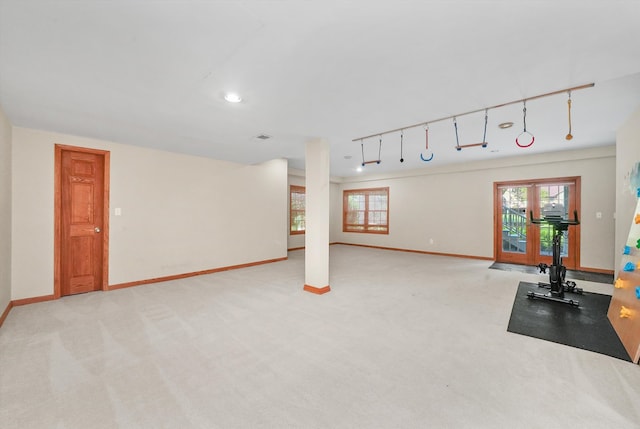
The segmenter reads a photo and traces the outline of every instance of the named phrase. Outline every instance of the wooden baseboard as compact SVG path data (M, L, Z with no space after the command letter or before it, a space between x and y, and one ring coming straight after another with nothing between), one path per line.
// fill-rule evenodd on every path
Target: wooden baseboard
M604 274L611 275L615 274L615 270L610 270L594 268L584 267L580 266L577 270L586 272Z
M324 294L330 291L330 286L328 285L320 288L313 286L305 284L303 290L309 292L320 295Z
M397 248L379 246L359 244L337 242L331 244L336 244L354 246L370 248L385 250L397 251L422 254L444 256L461 258L492 261L495 259L492 257L486 257L470 255L456 254L437 252Z
M249 263L223 267L219 268L194 272L155 278L132 282L113 285L108 286L107 290L113 290L130 287L153 283L186 278L201 275L249 267L259 265L287 260L287 257L279 258ZM0 328L13 307L48 301L57 299L55 295L40 296L15 300L10 301L6 308L0 317Z
M301 247L289 248L288 251L305 250L306 247L304 246ZM330 241L329 246L330 246L338 244L345 244L347 243L331 242Z
M167 276L148 279L123 283L113 285L109 285L107 290L114 290L131 287L161 282L181 279L208 274L250 267L260 265L276 262L287 260L287 257L272 259L237 265L229 266L206 270Z
M15 300L10 301L4 311L0 317L0 328L7 317L9 313L13 307L25 305L42 302L54 300L56 296L52 295L48 295L44 296L34 297Z
M44 295L46 296L41 296L21 299L15 300L12 301L12 304L15 308L15 306L19 306L49 301L56 299L54 295Z
M0 327L1 327L8 315L10 311L13 306L13 302L11 301L9 301L6 308L0 317Z

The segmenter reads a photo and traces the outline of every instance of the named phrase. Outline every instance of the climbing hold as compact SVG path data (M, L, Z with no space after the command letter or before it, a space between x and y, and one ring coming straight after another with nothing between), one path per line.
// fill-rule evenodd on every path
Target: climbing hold
M639 286L635 288L636 295L637 299L640 299L640 286Z
M637 197L640 198L640 188L637 188Z
M629 246L624 246L623 255L630 255L631 251L631 247Z
M639 248L640 250L640 239L638 239L636 244L636 248Z
M623 269L624 271L631 272L635 270L635 266L632 262L628 262L624 265Z
M620 314L619 317L622 318L630 318L632 314L632 310L624 306L621 306Z
M616 289L620 289L624 288L624 281L621 279L619 278L615 281L614 286Z
M635 221L635 224L640 224L640 214L636 214L634 221Z

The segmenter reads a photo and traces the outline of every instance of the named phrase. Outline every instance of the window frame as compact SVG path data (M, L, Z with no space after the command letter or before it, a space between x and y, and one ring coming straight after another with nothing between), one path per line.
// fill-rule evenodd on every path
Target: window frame
M294 185L290 185L289 196L289 235L301 235L305 234L306 230L306 189L304 186ZM298 209L293 209L292 201L293 201L293 193L304 195L304 207L302 210ZM301 213L303 215L304 229L302 230L294 230L292 229L294 225L293 221L296 215Z
M378 234L389 235L389 201L390 203L389 187L380 187L378 188L353 189L343 190L343 232L355 233ZM382 190L386 195L386 224L369 224L369 214L372 210L369 209L369 195L376 193L380 193ZM365 195L364 224L347 224L347 217L349 213L348 206L348 199L350 195ZM357 226L364 229L353 229ZM384 227L386 229L379 230L380 227Z

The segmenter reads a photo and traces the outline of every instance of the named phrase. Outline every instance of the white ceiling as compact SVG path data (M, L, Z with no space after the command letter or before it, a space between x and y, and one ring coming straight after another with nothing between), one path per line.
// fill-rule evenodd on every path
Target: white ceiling
M14 125L83 136L245 163L287 157L291 167L304 169L305 142L315 138L327 139L331 145L331 175L338 176L389 172L491 158L614 144L616 128L640 105L640 1L544 0L454 0L376 1L294 0L180 1L120 0L106 1L0 0L0 105ZM425 147L423 127L404 131L403 164L400 160L400 133L383 135L381 163L366 166L365 173L355 172L362 160L360 143L352 139L593 82L596 87L572 92L573 140L564 140L568 130L566 93L527 102L527 129L535 135L535 143L528 149L517 148L514 138L523 131L521 103L488 111L487 149L475 147L457 151L452 120L430 124L429 142L435 158L427 164L418 158ZM461 145L482 141L483 112L457 118ZM365 160L378 159L378 136L364 141ZM224 91L239 91L244 101L234 105L223 101ZM499 130L498 122L515 121L512 129ZM262 133L273 137L265 141L255 138Z

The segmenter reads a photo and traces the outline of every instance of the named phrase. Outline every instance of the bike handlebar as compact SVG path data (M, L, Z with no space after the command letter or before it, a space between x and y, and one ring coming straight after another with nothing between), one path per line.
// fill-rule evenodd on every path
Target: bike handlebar
M533 213L534 212L530 211L530 219L531 223L536 224L540 224L563 225L576 225L580 224L578 216L577 210L574 210L574 220L568 219L564 219L559 216L546 216L542 218L537 219L533 217Z

